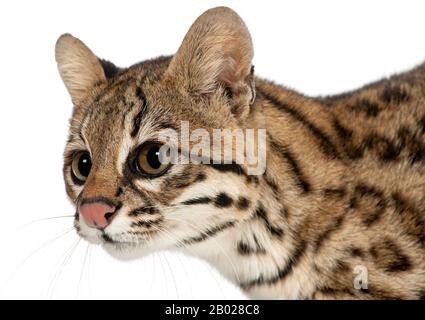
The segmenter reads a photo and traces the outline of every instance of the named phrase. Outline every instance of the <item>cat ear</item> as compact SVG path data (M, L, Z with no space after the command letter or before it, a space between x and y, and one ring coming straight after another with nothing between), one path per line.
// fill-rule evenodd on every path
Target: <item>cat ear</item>
M107 81L104 70L99 60L87 46L80 40L69 34L63 34L57 41L55 49L55 56L60 75L70 95L74 105L78 105L80 101L84 98L91 88L96 84Z
M204 12L193 24L186 35L180 47L170 63L165 75L184 87L189 93L197 95L209 94L217 91L220 87L224 89L233 102L232 113L243 113L246 108L255 98L253 70L252 66L253 48L251 37L245 24L236 12L227 7L217 7Z

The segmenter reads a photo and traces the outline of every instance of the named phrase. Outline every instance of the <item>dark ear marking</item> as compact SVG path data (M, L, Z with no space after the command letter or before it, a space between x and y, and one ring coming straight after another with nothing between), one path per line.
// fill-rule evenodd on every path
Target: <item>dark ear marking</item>
M111 62L107 60L98 58L99 62L100 62L105 74L106 78L108 79L112 78L118 74L121 70L121 69L116 66Z

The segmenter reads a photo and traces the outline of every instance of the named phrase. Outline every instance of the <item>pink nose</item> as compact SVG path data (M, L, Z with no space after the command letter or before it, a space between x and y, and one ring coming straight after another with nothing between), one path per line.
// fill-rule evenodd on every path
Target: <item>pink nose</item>
M114 214L116 207L108 205L104 203L100 202L95 202L93 203L84 204L79 207L79 211L87 225L94 228L103 229L108 226Z

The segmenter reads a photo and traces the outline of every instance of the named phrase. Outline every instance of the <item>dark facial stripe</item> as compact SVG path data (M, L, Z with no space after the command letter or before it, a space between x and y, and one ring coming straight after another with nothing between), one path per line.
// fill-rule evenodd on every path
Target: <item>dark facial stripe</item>
M159 219L151 220L145 220L134 222L132 224L133 227L144 227L149 228L153 225L157 225L164 221L164 218L162 217L157 218Z
M298 162L295 157L289 149L288 146L283 145L279 143L273 139L270 139L270 146L283 157L284 157L287 163L290 168L290 170L293 174L294 179L296 183L301 189L303 193L308 193L312 190L311 185L308 181L305 175L302 171Z
M143 207L137 208L131 211L128 215L131 216L137 216L145 214L150 214L148 215L156 214L160 212L158 209L158 208L151 206L147 206Z
M246 176L247 175L245 171L240 165L233 162L234 163L228 164L217 164L211 163L209 166L218 171L226 173L233 173L238 175L242 175Z
M138 86L136 89L136 96L140 99L142 106L141 110L137 113L133 120L133 128L130 134L133 138L136 136L140 129L141 123L143 117L146 112L147 106L147 101L145 96L141 88Z
M180 203L183 205L187 205L188 206L193 205L208 204L212 203L218 208L227 208L233 205L234 201L230 196L223 192L222 192L218 194L214 198L208 197L200 197L187 200L186 200Z
M229 221L208 229L200 233L200 235L186 239L185 239L179 242L183 245L178 244L178 246L195 244L206 240L229 228L233 227L236 224L235 221Z
M279 227L274 225L268 220L267 213L261 203L259 203L258 206L255 211L254 215L258 218L263 221L267 229L270 233L273 236L277 237L281 237L283 234L283 230Z
M261 95L268 100L274 105L281 111L286 113L292 117L295 120L301 123L318 141L320 145L321 149L324 153L332 158L339 158L339 155L337 149L332 142L331 138L324 132L317 127L314 123L309 120L303 115L285 103L280 101L275 97L268 93L261 91Z
M251 281L245 282L240 283L241 288L247 290L255 286L266 285L270 285L278 282L282 280L286 277L291 274L300 261L307 247L307 243L305 241L301 241L295 248L288 262L282 267L277 269L276 275L272 277L267 278L262 275Z
M233 159L231 163L213 163L214 160L206 157L201 157L200 159L201 163L210 167L220 172L228 173L232 173L240 176L244 176L248 183L254 182L252 183L258 183L260 179L256 176L252 175L248 175L248 174L241 165L237 164ZM179 148L177 151L187 158L191 158L191 154L188 152ZM195 154L193 155L199 158L199 155Z
M180 204L189 206L190 205L207 204L211 203L212 199L209 197L198 197L200 198L195 198L184 201Z

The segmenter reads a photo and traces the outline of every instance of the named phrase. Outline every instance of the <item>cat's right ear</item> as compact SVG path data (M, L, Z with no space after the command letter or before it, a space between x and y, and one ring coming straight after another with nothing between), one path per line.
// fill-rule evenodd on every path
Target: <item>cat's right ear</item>
M60 75L70 95L74 105L78 105L91 89L96 85L106 81L105 73L101 63L94 53L80 40L69 34L63 34L57 41L55 49L55 56Z

